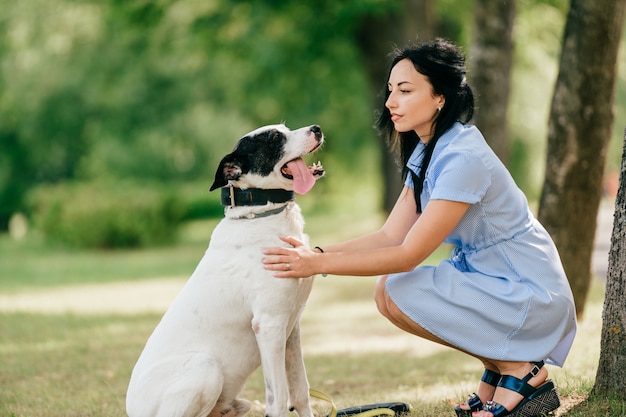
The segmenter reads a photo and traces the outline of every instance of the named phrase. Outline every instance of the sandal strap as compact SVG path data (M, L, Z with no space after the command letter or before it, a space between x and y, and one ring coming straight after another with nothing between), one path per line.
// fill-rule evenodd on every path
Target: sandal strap
M469 415L473 412L481 410L483 408L483 404L479 396L475 392L474 394L469 395L465 404L458 405L454 408L458 416L462 416ZM501 374L486 368L480 380L494 387L497 387L499 382L501 378ZM468 409L460 407L464 405L470 408Z
M499 382L502 375L494 371L487 369L486 368L482 376L481 381L486 383L494 387L497 387L498 383Z
M526 397L513 409L509 411L501 404L492 401L488 401L484 404L482 409L489 412L495 417L500 417L509 416L520 417L552 415L552 411L556 410L560 405L560 400L554 384L551 380L547 380L546 382L535 389L533 393Z
M469 395L467 400L466 405L469 406L471 411L477 411L481 409L483 405L483 404L479 396L475 393Z
M524 377L520 379L510 375L503 375L499 381L498 386L518 393L522 395L523 397L527 397L536 391L538 389L527 383L530 379L538 374L540 370L544 365L543 360L538 362L531 363L534 365L530 372Z

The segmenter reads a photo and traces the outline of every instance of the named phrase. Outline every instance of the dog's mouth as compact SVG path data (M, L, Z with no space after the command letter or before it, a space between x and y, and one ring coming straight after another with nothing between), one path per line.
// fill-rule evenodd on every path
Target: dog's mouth
M324 175L324 169L322 165L319 161L308 167L302 158L298 157L286 163L281 169L281 174L286 178L293 181L294 191L299 194L306 194L314 185L316 180Z

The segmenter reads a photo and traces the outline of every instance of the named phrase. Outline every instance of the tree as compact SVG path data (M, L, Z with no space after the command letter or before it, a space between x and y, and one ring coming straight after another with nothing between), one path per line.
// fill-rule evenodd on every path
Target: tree
M601 346L599 363L595 383L592 394L597 396L616 397L626 401L626 390L624 390L624 381L626 381L626 301L626 230L626 128L624 134L624 142L620 173L619 187L615 205L614 223L610 249L605 298L602 320Z
M471 63L470 82L476 95L478 109L475 114L475 124L479 128L498 157L506 164L509 158L509 151L507 125L507 115L509 94L511 82L511 74L513 47L513 39L512 35L516 9L514 1L486 0L475 0L474 5L474 33L471 49Z
M600 0L592 2L583 0L572 0L565 27L558 75L550 111L546 169L539 210L539 219L552 236L558 248L573 291L578 315L582 314L591 279L591 258L598 210L602 192L602 179L613 122L614 91L618 48L621 37L626 0Z
M373 108L378 109L380 99L379 95L386 82L389 60L384 58L391 54L393 46L403 46L409 42L424 41L433 37L435 25L432 0L404 0L400 7L386 9L378 13L371 13L362 17L357 35L357 41L363 60L366 64L365 69L370 85ZM385 143L381 139L380 144L381 163L385 185L383 199L383 207L385 211L390 212L402 188L400 177L400 168L398 162ZM366 57L381 57L377 59L370 59Z

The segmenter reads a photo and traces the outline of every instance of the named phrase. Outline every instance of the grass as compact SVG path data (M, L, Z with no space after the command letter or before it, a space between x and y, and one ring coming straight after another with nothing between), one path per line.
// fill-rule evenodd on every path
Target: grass
M339 277L318 278L302 319L303 345L310 385L331 396L339 408L374 402L405 401L413 405L412 416L453 415L450 405L474 390L482 369L476 361L464 355L403 333L380 317L371 299L375 278ZM0 416L123 416L125 392L132 367L162 313L147 312L117 313L113 304L110 312L36 313L29 311L12 311L0 305ZM191 272L204 251L213 222L195 222L187 225L176 246L132 251L88 252L49 247L35 239L17 243L0 236L0 295L11 296L60 288L82 288L81 284L112 285L116 282L134 282L140 288L147 278L175 278L182 283ZM549 371L559 387L564 403L560 413L569 417L626 415L624 403L618 400L585 400L593 384L599 352L603 290L601 282L595 281L572 353L563 369L550 367ZM309 216L309 232L316 245L347 238L377 227L382 220L379 216ZM252 417L263 417L264 388L261 371L256 371L241 396L253 401ZM330 407L321 400L312 400L317 415L326 415ZM443 248L430 262L446 255Z
M71 284L81 284L139 280L157 277L167 277L188 275L203 254L209 241L210 233L217 221L188 222L184 227L175 246L128 250L99 250L87 251L60 246L50 246L36 236L21 242L13 242L6 236L0 236L0 291L5 292L20 291L26 288L47 288Z

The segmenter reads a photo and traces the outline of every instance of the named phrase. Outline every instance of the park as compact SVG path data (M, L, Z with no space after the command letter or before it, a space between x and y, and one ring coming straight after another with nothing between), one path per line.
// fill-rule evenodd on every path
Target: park
M323 246L379 229L399 193L399 169L373 127L388 55L394 45L437 37L452 39L468 53L468 81L479 93L475 121L527 197L531 208L555 239L575 296L579 332L564 367L548 367L562 400L556 416L621 416L626 414L625 381L608 363L625 363L624 323L606 314L623 312L623 277L624 228L613 217L624 211L626 94L626 32L623 24L626 1L532 0L521 2L441 0L314 2L262 1L162 1L22 0L5 5L0 20L0 207L0 416L125 416L125 395L132 369L148 337L201 258L224 211L217 192L208 191L219 160L243 134L263 124L283 123L292 128L319 123L327 141L317 154L327 173L309 194L298 197L312 244ZM411 417L447 415L475 389L480 364L460 353L399 331L378 313L372 297L377 277L318 275L301 320L304 359L311 387L331 397L339 409L378 402L404 401L412 405ZM240 396L252 401L251 417L264 416L265 387L261 368L251 378ZM434 265L449 257L451 247L443 244L423 264ZM330 410L327 401L312 399L315 415L326 416ZM495 26L485 17L492 15L510 21ZM605 30L592 33L585 24Z

